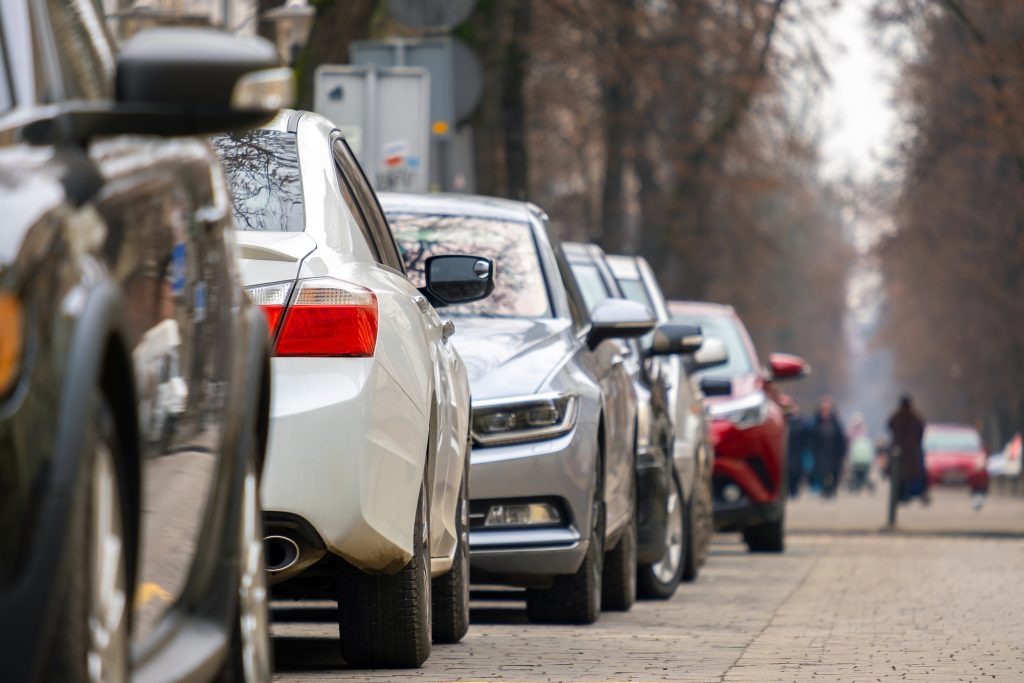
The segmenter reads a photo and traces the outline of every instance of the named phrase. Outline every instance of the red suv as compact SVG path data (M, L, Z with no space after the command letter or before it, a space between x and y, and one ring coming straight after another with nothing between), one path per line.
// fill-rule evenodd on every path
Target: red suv
M784 528L786 441L786 423L780 403L784 396L775 385L780 381L802 377L810 371L804 359L786 354L771 354L768 368L762 367L748 333L732 307L718 304L689 302L670 302L669 309L673 320L700 325L706 338L719 338L726 346L730 357L727 364L701 373L701 383L711 421L710 436L715 452L713 479L715 522L718 529L724 531L741 531L750 550L756 552L781 552L784 548Z

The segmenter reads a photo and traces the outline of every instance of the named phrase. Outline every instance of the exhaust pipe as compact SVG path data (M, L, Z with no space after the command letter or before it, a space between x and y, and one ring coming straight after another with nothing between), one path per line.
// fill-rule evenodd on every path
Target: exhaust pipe
M289 537L280 535L271 535L264 538L264 546L266 567L269 572L279 572L287 569L294 565L299 559L300 551L298 544Z

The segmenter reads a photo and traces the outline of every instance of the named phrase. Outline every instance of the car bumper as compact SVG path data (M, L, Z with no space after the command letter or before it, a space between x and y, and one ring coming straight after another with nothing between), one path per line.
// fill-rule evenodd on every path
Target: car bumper
M471 508L474 512L470 532L471 564L475 579L530 586L556 575L576 573L587 551L589 540L581 531L591 528L595 459L594 440L578 425L572 432L551 440L474 449L471 456L470 479ZM547 527L483 528L483 518L491 504L507 501L534 501L553 501L561 508L562 520L560 525Z
M272 386L270 434L261 493L266 516L292 516L307 523L329 551L365 571L390 573L407 563L412 555L414 522L426 453L426 419L415 404L372 358L273 358L272 363Z

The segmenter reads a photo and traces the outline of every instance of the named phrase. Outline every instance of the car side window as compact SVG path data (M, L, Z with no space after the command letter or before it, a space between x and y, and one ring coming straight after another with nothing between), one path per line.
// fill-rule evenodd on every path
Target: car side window
M589 324L589 318L584 301L560 244L553 241L552 245L560 277L565 289L571 318L575 332L582 332Z
M113 49L97 6L92 0L47 0L47 6L63 82L65 99L101 99L109 96L112 91L114 68L114 58Z
M370 231L368 237L375 245L379 262L401 273L405 273L405 265L386 219L375 194L346 141L341 136L333 140L333 153L341 176L358 205L365 220L365 229Z

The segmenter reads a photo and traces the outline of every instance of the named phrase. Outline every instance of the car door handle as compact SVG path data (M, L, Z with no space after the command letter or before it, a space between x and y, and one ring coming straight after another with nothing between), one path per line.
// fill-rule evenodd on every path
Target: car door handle
M430 310L430 305L426 298L422 295L418 295L413 297L413 301L415 302L422 313L426 313Z
M455 332L456 328L454 324L451 320L445 320L442 325L441 335L443 341L447 341Z

